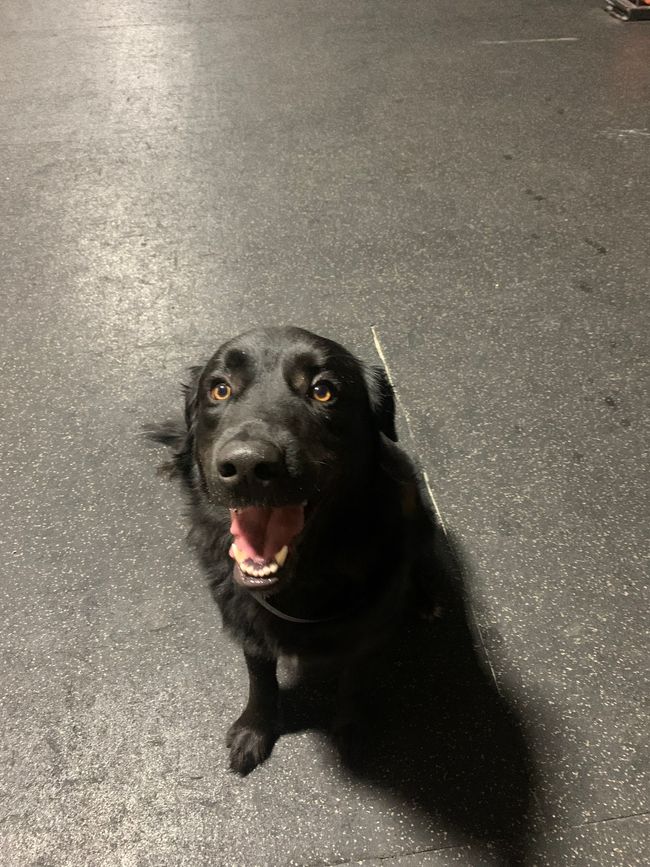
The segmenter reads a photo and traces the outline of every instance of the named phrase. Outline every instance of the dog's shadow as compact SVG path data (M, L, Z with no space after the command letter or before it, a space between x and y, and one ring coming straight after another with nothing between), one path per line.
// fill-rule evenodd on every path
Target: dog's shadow
M441 617L430 620L412 620L398 641L387 650L380 669L381 677L370 707L370 723L361 743L348 743L342 754L344 765L355 778L391 793L417 812L432 830L450 834L451 839L477 846L491 864L526 864L535 776L524 727L511 700L498 688L467 610L463 568L455 545L444 539L437 568L446 589L445 609ZM308 679L282 691L285 734L311 728L329 730L332 708L324 692Z

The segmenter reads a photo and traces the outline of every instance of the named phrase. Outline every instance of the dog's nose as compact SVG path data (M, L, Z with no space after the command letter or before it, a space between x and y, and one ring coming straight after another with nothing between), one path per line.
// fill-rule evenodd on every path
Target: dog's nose
M284 474L285 468L282 452L276 446L269 442L254 442L249 441L228 443L218 454L217 469L221 481L229 487L234 487L243 483L247 483L252 486L259 485L266 486Z

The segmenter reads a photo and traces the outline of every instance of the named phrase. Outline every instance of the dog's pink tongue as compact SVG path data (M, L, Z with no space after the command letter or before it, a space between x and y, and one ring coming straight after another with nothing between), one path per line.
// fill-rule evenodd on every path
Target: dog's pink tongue
M238 510L231 510L231 524L230 531L239 550L252 560L269 562L285 545L289 545L293 538L304 528L304 510L301 504L274 508L258 507L249 507Z

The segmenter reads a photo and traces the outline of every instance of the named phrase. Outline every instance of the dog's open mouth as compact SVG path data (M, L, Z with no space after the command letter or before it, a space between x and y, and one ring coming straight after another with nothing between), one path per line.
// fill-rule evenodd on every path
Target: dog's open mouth
M250 506L239 509L230 509L231 521L230 531L234 540L228 553L235 562L234 575L236 581L249 589L264 589L277 583L290 551L293 542L303 529L305 521L305 504L276 507Z

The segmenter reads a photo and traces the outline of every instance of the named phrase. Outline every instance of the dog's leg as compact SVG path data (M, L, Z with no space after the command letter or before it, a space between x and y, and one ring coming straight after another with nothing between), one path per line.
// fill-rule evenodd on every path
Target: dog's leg
M249 696L247 705L242 714L229 729L226 742L230 752L230 768L243 775L247 774L270 755L279 731L279 711L278 707L279 693L276 670L278 661L266 659L244 652L249 676Z
M372 657L366 656L350 661L340 674L337 699L337 708L333 722L332 735L343 760L347 765L354 766L363 762L363 747L367 736L371 713L370 698L376 678L375 662Z

